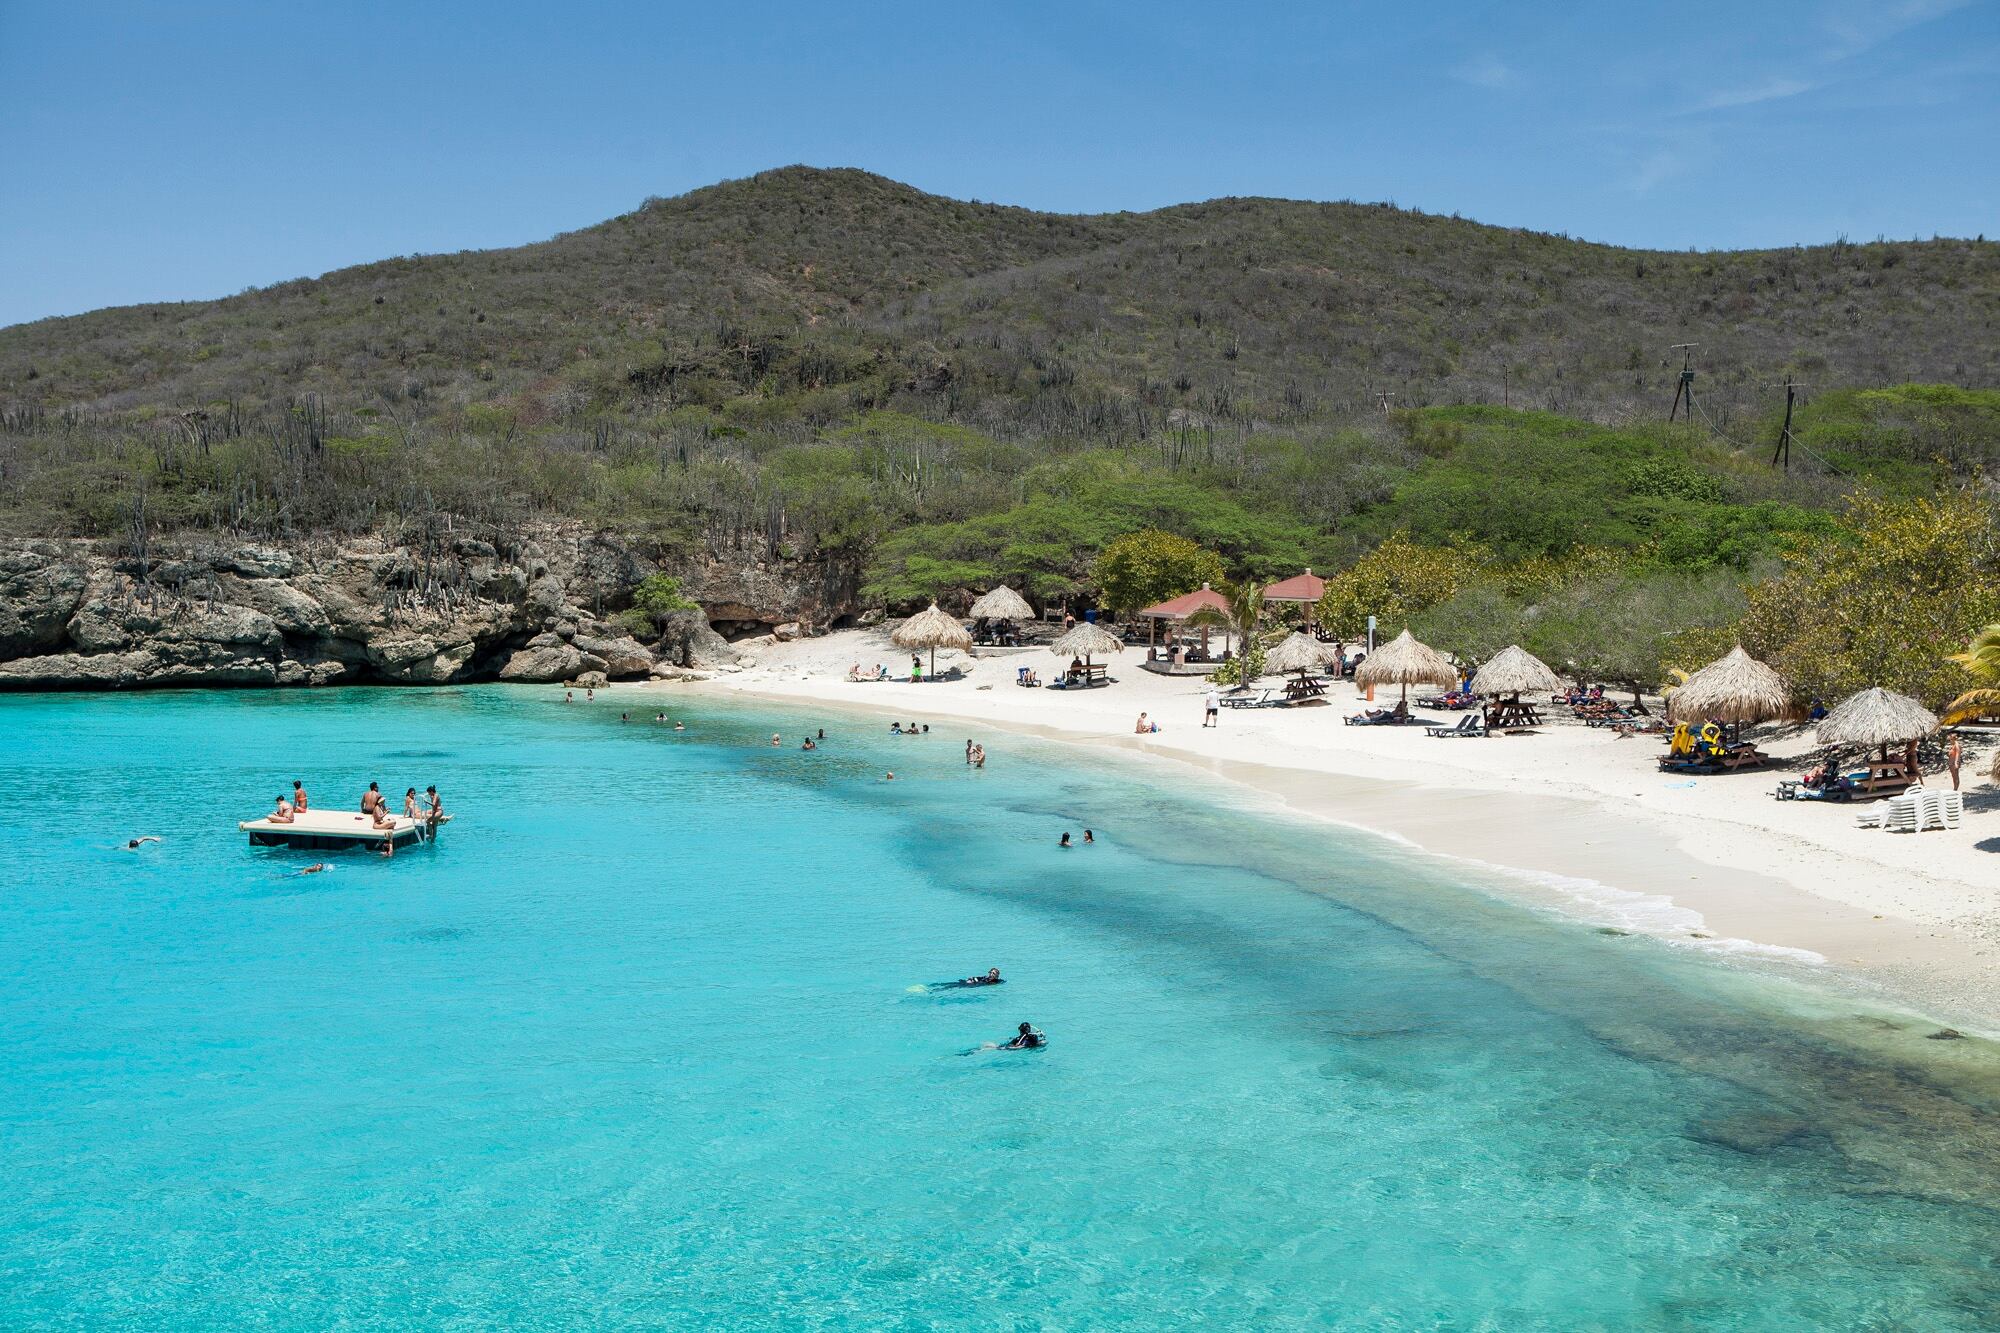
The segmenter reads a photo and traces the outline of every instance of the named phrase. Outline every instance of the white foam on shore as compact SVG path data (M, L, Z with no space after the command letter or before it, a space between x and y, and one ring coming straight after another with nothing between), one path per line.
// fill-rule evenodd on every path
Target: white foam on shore
M1446 855L1446 859L1459 860L1494 875L1553 892L1566 903L1557 910L1593 925L1625 930L1680 947L1729 956L1757 958L1819 967L1829 963L1825 956L1808 949L1764 943L1738 937L1708 937L1702 913L1678 903L1666 895L1620 888L1597 880L1496 864L1472 858Z
M1283 801L1293 813L1395 845L1417 855L1473 868L1489 877L1513 881L1530 886L1533 905L1585 924L1624 930L1669 944L1715 955L1821 967L1830 963L1826 956L1808 949L1765 943L1739 937L1708 936L1705 917L1695 909L1679 904L1667 895L1620 888L1598 880L1503 864L1430 847L1400 832L1359 823ZM1259 812L1243 795L1256 790L1238 783L1239 799L1234 803L1245 812Z

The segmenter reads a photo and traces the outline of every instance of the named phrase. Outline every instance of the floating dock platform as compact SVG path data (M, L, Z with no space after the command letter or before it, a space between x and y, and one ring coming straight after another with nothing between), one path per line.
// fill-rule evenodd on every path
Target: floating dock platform
M278 846L316 850L377 849L386 840L399 847L430 840L453 816L443 813L434 827L428 819L395 818L392 828L376 828L371 817L356 811L310 809L296 815L292 822L273 822L269 817L239 823L239 829L248 832L250 846Z

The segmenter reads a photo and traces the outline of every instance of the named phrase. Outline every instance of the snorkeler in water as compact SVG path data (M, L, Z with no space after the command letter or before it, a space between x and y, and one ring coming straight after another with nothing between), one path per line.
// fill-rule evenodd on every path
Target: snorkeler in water
M1017 1036L997 1049L1006 1050L1033 1049L1044 1047L1047 1043L1047 1038L1038 1030L1034 1029L1029 1022L1021 1022L1018 1027Z
M123 850L137 850L145 844L161 842L161 837L150 835L130 839L124 846Z

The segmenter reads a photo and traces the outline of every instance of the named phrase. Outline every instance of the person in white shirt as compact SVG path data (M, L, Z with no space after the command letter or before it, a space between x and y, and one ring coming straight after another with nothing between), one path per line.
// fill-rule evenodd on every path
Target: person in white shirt
M1220 698L1217 690L1210 686L1206 694L1204 703L1205 709L1204 728L1218 725Z

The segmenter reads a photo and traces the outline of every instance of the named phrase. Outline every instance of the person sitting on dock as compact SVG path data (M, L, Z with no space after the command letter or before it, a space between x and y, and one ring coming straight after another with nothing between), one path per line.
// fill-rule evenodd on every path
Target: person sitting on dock
M363 815L371 815L376 814L382 809L383 799L379 790L379 784L372 781L361 799L360 808Z
M295 811L292 804L282 793L275 801L276 808L267 818L269 822L287 824L295 822Z
M405 790L404 815L413 821L419 820L422 816L416 790L413 786Z
M293 791L292 802L296 812L303 813L309 809L309 801L307 793L302 781L295 780L293 784Z
M371 812L372 818L372 826L379 830L393 830L396 826L396 821L385 804L379 800Z
M428 800L427 818L433 829L442 821L443 817L441 798L434 784L426 787L426 796Z

